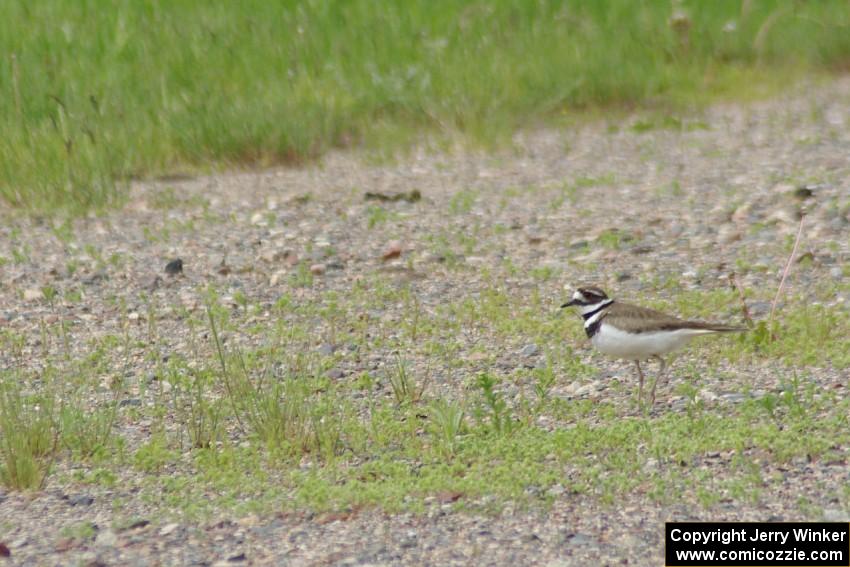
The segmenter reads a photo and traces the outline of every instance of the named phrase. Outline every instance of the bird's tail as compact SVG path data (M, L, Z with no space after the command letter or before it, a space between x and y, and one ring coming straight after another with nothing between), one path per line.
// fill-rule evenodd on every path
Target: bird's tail
M746 332L750 330L746 327L734 326L719 324L700 322L689 322L689 328L704 330L708 332L728 333L741 332Z

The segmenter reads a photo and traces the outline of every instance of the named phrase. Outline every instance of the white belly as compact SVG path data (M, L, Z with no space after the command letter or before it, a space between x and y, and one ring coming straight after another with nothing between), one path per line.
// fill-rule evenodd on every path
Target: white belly
M591 339L593 346L603 353L613 357L634 360L642 360L655 355L662 355L682 347L694 337L703 334L711 333L711 331L686 329L673 331L648 332L637 334L627 333L603 322L598 332Z

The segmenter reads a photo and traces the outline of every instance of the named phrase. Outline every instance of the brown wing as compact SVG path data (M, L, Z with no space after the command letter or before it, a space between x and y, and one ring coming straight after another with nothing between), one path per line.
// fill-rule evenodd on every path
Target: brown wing
M634 305L614 302L607 310L606 318L608 322L624 330L634 332L647 332L667 330L671 331L682 329L701 329L718 332L733 332L747 330L743 328L697 321L683 320L659 311Z

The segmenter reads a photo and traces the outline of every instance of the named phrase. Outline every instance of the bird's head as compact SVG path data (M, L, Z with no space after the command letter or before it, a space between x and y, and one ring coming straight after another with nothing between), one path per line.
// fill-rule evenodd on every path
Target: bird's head
M588 286L586 287L579 287L574 292L571 300L561 305L561 308L576 306L586 306L598 304L609 299L606 293L601 288L594 286Z

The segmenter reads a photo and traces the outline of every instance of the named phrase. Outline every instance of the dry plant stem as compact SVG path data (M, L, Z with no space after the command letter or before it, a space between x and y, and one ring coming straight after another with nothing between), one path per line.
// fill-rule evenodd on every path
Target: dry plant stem
M772 341L775 338L773 333L772 328L776 306L783 288L793 260L796 254L801 236L805 217L804 214L801 218L793 248L789 256L785 266L781 280L772 304L768 322L768 327L771 331L770 335Z
M735 272L731 272L729 276L730 285L738 292L742 310L742 314L746 323L749 328L753 328L754 324L747 305L745 299L744 293L737 280Z

